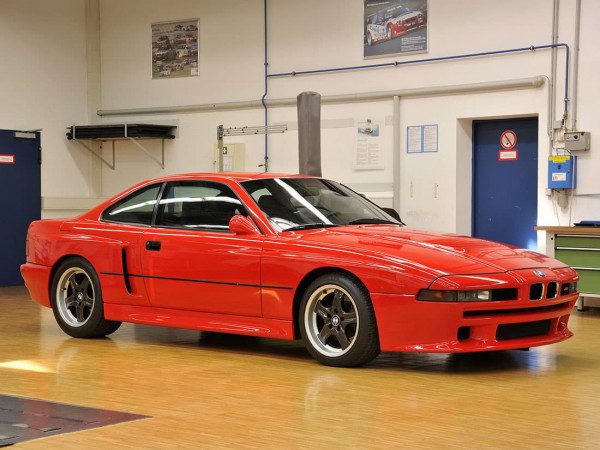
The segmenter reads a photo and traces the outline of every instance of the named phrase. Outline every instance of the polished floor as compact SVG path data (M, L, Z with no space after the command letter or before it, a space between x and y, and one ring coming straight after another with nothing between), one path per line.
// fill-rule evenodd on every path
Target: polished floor
M55 323L51 311L33 304L24 288L0 288L0 393L151 416L150 418L17 444L17 448L29 449L186 448L503 448L600 448L600 309L574 314L570 322L575 337L563 343L526 352L516 351L469 355L383 354L367 367L356 369L336 369L322 366L311 360L301 344L126 324L108 340L76 340L64 335Z

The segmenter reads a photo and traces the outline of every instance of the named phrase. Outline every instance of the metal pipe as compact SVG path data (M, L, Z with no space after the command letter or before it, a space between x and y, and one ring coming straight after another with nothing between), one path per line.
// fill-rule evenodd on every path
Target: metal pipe
M268 151L268 107L265 101L268 94L268 82L269 78L268 71L268 33L267 10L267 0L264 0L264 71L264 93L261 99L261 101L264 111L264 124L265 128L264 143L264 171L268 173L268 158L269 160Z
M525 78L454 85L447 85L397 90L355 93L322 96L322 103L334 104L339 103L355 103L382 100L389 100L395 96L404 97L415 97L420 96L443 95L502 90L536 88L541 87L545 82L545 76L537 76ZM116 116L162 114L190 113L255 109L263 107L262 100L250 100L246 101L215 103L179 106L106 110L98 110L98 116ZM297 98L281 98L279 99L264 99L267 108L280 107L296 107Z
M560 47L564 47L566 52L566 77L564 103L565 115L568 107L568 96L569 88L568 84L569 68L569 46L565 43L551 43L553 44L535 45L524 47L498 50L445 56L440 57L426 58L404 61L396 61L388 63L371 64L352 66L345 66L330 68L299 71L284 72L269 74L268 78L276 78L330 73L368 69L400 66L452 60L473 58L487 56L516 53L546 49L552 49Z
M547 131L550 141L550 152L552 152L554 140L554 123L556 112L556 92L555 87L557 67L557 48L555 47L551 49L551 69L549 81L548 96L548 122ZM553 3L552 28L551 41L552 44L557 44L558 40L558 26L559 0L554 0Z
M575 27L574 47L573 66L573 82L572 93L571 116L571 130L577 130L577 119L578 73L580 47L581 9L581 0L576 0Z
M400 214L400 163L401 151L400 108L400 97L396 95L393 98L393 208Z

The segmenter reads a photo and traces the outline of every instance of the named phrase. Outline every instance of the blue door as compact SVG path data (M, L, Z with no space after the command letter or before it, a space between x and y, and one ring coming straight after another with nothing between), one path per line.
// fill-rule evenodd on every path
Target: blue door
M537 217L538 131L538 118L525 118L519 119L475 121L473 127L473 236L514 245L524 248L537 250L537 235L534 229Z
M40 169L41 157L40 134L17 132L9 130L0 130L0 264L0 286L7 286L23 284L19 269L21 264L25 263L25 243L28 226L34 220L40 219L41 207L41 176Z

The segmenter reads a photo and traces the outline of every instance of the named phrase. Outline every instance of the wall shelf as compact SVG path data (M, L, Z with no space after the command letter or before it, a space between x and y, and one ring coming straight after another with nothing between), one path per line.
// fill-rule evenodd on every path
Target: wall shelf
M91 153L94 156L98 158L112 170L115 170L116 165L115 152L115 141L129 141L141 150L144 154L155 162L164 170L164 145L165 139L175 139L174 131L177 127L173 125L141 124L125 124L87 125L82 125L78 126L74 124L67 128L67 138L76 142ZM90 141L111 142L112 146L112 161L106 160L103 156L99 154L86 142ZM142 143L145 140L161 140L161 159L156 158Z

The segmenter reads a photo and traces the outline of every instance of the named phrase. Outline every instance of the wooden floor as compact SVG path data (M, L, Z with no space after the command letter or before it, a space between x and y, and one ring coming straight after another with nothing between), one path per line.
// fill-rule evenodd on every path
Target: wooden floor
M324 367L311 360L301 344L126 324L108 340L75 340L63 334L54 321L51 311L33 304L24 288L1 288L0 293L0 393L148 415L152 418L17 444L23 449L164 448L327 448L392 448L600 448L600 309L572 315L571 326L576 336L564 343L526 352L517 351L470 355L384 354L364 369L339 369Z

